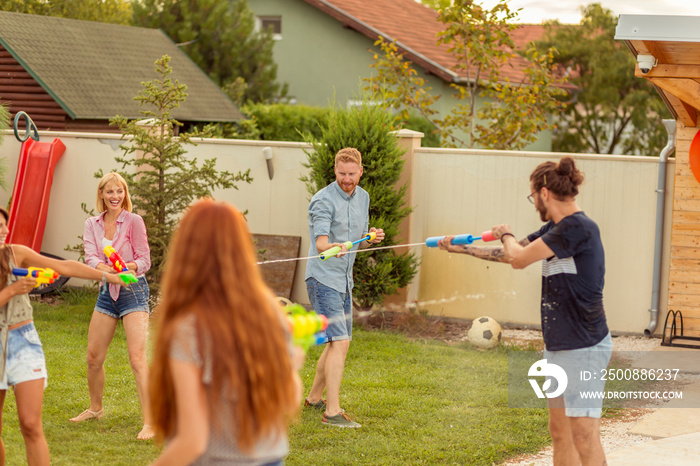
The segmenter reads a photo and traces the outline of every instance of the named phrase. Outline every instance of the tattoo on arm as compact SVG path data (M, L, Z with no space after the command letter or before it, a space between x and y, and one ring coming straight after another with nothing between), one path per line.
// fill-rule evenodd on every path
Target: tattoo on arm
M463 245L463 253L481 259L494 262L508 263L503 246L481 246ZM518 242L523 247L527 246L530 243L528 239L524 238Z
M464 253L480 259L496 262L504 262L506 261L504 248L501 246L495 246L491 247L466 245L462 247Z

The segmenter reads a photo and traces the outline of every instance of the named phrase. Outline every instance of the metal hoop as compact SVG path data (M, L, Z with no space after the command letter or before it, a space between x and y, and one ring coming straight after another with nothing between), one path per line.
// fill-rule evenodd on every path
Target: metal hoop
M30 137L36 141L39 141L39 136L37 128L35 124L29 115L25 111L20 111L15 115L14 122L14 134L17 140L21 142L25 142ZM18 133L18 123L20 117L24 117L25 121L25 133L23 138L20 137ZM30 130L34 132L33 137L30 133Z

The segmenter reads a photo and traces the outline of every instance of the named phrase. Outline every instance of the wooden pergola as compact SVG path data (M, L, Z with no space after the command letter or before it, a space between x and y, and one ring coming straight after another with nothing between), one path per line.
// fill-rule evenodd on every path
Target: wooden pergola
M700 137L698 115L700 108L700 17L676 16L620 15L615 39L623 40L637 59L635 75L652 82L676 119L676 138L674 184L670 249L663 252L669 254L670 263L667 307L670 315L659 317L659 326L668 325L664 339L673 344L670 333L672 324L676 326L676 334L680 335L682 322L685 343L678 346L700 341L700 164Z

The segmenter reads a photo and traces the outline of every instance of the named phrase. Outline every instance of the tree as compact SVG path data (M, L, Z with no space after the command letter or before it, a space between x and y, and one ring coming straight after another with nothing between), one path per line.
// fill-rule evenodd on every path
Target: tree
M622 153L629 154L657 155L666 142L667 136L660 119L672 117L651 84L634 76L635 60L623 42L614 40L617 21L611 10L605 9L599 4L592 4L582 9L583 16L580 24L575 26L562 25L557 22L550 22L545 25L546 34L543 40L535 44L542 50L556 44L558 52L555 62L572 71L570 81L580 89L572 96L573 104L567 107L554 135L554 151L566 152Z
M5 104L0 103L0 145L4 137L3 131L10 127L10 120L11 116L9 110Z
M364 171L361 182L362 187L369 192L371 202L369 214L371 226L384 229L386 236L381 246L397 245L398 225L413 210L406 205L406 185L396 187L403 167L402 150L399 146L396 136L392 133L394 117L381 106L371 104L366 98L362 105L344 110L332 107L327 124L323 126L321 139L311 141L314 150L307 153L310 173L301 179L306 183L308 191L312 194L335 181L334 166L335 154L344 147L355 147L362 155ZM416 274L418 261L414 254L407 253L397 254L395 248L359 253L356 258L354 273L355 288L353 294L355 307L363 311L370 309L373 305L382 303L386 295L394 294L396 290L407 285Z
M526 54L528 62L522 82L512 82L501 76L501 67L516 56L515 45L509 33L518 26L509 22L517 15L510 11L506 1L502 1L489 10L482 7L471 0L456 0L438 12L438 20L446 26L438 35L437 44L447 46L447 51L457 59L453 70L470 78L463 83L450 83L459 102L448 114L441 118L432 106L441 97L430 94L430 89L395 45L381 38L374 44L380 47L382 54L374 54L376 75L365 80L377 98L389 103L393 108L400 109L404 118L411 107L432 122L442 137L443 144L454 146L481 147L495 149L519 149L536 140L538 133L552 127L546 120L564 104L557 98L563 94L558 85L564 81L557 77L552 68L554 50L541 52L531 47ZM478 109L477 98L483 98L486 102Z
M438 10L445 8L451 5L452 4L452 0L420 0L420 4L421 3L437 11Z
M51 16L125 25L130 25L132 18L131 2L127 0L0 0L0 10L31 14Z
M0 104L0 144L1 146L3 141L4 137L3 131L11 127L10 126L11 115L8 109L4 104ZM6 189L7 187L6 174L7 176L7 168L3 157L0 161L0 182L0 187Z
M241 101L264 102L273 100L286 93L286 87L276 82L277 66L273 61L273 40L271 30L255 32L255 16L245 0L138 0L133 3L135 25L162 29L170 38L180 45L183 51L223 89L235 83L235 88L242 91ZM243 78L244 87L240 80L236 83L236 78Z
M128 183L134 208L143 218L147 228L151 250L152 267L149 273L149 281L156 284L159 279L166 255L166 250L180 214L197 198L210 195L213 188L227 189L236 188L236 181L251 182L249 172L233 174L227 171L217 171L215 167L216 159L207 159L200 165L194 160L185 158L186 151L182 145L193 143L192 138L206 135L206 133L181 133L176 138L175 129L183 124L171 118L171 111L179 106L187 97L186 86L171 79L170 57L166 55L155 62L155 70L163 79L143 83L144 88L135 99L140 103L142 119L153 119L153 126L144 126L141 120L128 120L122 116L116 116L109 121L124 132L123 137L129 139L128 143L120 146L124 151L124 156L115 158L124 168L133 167L129 172L119 172Z

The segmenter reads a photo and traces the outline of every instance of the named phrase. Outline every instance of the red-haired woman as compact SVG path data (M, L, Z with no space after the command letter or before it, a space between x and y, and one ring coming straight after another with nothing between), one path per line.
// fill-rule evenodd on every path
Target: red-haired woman
M36 279L31 277L20 278L13 274L13 269L30 267L50 268L62 275L95 280L100 280L119 285L123 282L118 275L103 273L78 262L52 259L38 254L26 246L5 244L5 240L9 232L8 227L9 215L5 209L0 208L0 277L4 277L0 282L0 391L0 430L2 425L2 411L7 389L13 385L20 428L26 447L27 465L49 465L49 452L43 429L41 416L44 390L47 383L47 373L45 359L41 343L33 322L33 313L28 294L36 284ZM4 445L0 439L0 464L5 465Z
M301 350L292 347L282 311L265 284L257 267L252 240L242 214L230 205L209 200L200 200L187 210L172 240L162 283L162 299L157 311L159 326L151 369L150 387L153 424L158 438L167 440L167 445L155 464L163 465L196 464L242 464L259 465L280 464L288 452L287 424L300 405L301 383L296 371L302 362Z

